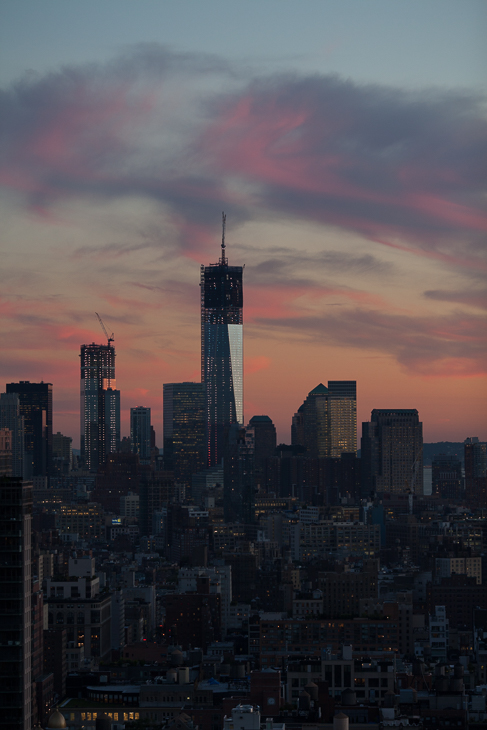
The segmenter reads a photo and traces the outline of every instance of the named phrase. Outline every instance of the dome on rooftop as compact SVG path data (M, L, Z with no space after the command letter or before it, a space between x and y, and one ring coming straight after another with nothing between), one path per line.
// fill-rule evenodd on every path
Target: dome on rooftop
M54 712L51 715L48 721L47 728L49 729L53 729L66 728L67 726L65 718L60 711L56 708Z

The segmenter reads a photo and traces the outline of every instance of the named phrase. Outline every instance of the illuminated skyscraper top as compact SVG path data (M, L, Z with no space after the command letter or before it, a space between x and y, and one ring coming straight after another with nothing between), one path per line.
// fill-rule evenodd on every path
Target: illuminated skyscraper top
M222 233L221 256L218 263L201 267L201 375L206 394L207 450L208 466L213 466L221 462L228 429L233 423L243 424L243 293L242 287L243 267L230 267L226 255L225 232L226 215L222 215Z

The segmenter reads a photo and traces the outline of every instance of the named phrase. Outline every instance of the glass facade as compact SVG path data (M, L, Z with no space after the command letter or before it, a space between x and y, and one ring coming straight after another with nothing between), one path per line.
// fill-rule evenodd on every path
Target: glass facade
M219 263L201 267L201 330L202 334L201 363L202 381L205 385L206 399L206 424L207 464L210 468L221 462L225 443L229 428L234 423L243 424L243 293L242 285L243 267L233 267L229 266L222 246L222 256Z
M115 452L120 442L120 392L116 390L115 369L115 348L111 345L98 345L93 343L89 345L81 345L81 364L80 411L81 457L84 467L92 471L97 471L98 466L102 465L107 454Z
M204 387L201 383L184 382L164 384L163 389L163 422L164 466L166 470L174 472L175 481L180 483L191 484L192 475L206 468L205 430L205 404Z
M149 464L151 459L151 409L139 406L130 410L130 431L133 453L138 454L140 463Z
M293 418L292 427L292 444L306 447L308 455L315 458L339 458L346 453L356 454L356 381L328 381L328 388L321 383L309 393L307 398Z

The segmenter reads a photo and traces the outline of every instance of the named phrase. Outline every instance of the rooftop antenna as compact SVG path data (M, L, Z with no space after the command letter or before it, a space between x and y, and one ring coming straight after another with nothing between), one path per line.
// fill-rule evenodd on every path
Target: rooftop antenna
M95 312L101 327L107 339L107 343L110 347L110 343L114 341L114 333L112 333L110 337L103 322L103 321L100 316L97 312Z
M222 213L222 241L221 245L222 253L221 262L224 266L225 265L227 264L227 260L225 256L225 251L226 247L225 240L226 218L226 215L223 211Z

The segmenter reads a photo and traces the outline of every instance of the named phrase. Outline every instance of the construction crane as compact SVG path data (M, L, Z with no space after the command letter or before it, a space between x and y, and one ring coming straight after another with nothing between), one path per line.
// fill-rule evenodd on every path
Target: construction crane
M95 312L101 327L107 339L107 343L110 347L110 343L114 341L114 333L112 333L109 337L109 335L101 317L100 316L97 312Z

